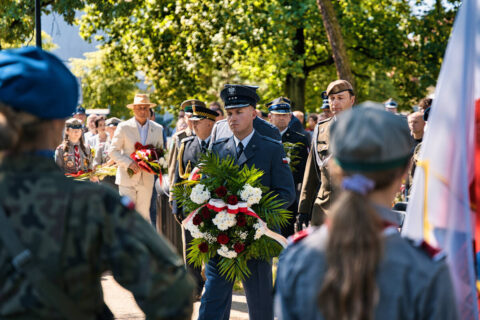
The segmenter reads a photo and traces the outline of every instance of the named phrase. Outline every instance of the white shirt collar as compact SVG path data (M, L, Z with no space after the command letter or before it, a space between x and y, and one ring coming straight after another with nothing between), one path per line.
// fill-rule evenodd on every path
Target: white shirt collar
M208 146L211 136L208 137L204 140L202 140L197 136L198 141L201 146L201 142L204 141L206 142L207 146Z
M234 139L236 147L237 147L240 142L242 142L244 148L246 148L248 144L253 136L255 132L254 128L251 133L246 137L242 140L240 140L236 137L234 135Z
M283 136L283 135L288 129L288 125L284 130L280 132L282 136Z

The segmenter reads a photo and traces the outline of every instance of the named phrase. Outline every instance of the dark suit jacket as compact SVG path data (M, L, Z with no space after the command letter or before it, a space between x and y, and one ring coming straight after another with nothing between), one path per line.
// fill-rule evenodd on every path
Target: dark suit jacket
M291 172L288 165L282 161L286 156L282 145L280 142L261 135L256 131L240 157L236 162L239 166L247 165L250 167L253 165L264 172L264 174L261 179L261 183L279 195L279 198L287 202L286 208L291 205L295 199L295 188ZM217 153L221 158L225 158L229 155L235 159L236 157L236 147L233 135L231 137L217 141L213 144L212 151Z
M296 147L298 159L299 163L295 167L295 171L293 171L293 175L295 186L302 183L306 164L308 156L308 140L306 136L293 130L290 126L282 136L282 142L297 143L303 144Z
M256 131L261 135L271 138L278 141L281 141L281 135L279 131L275 126L264 120L258 117L253 120L253 126ZM230 128L226 119L217 122L214 126L212 130L210 145L211 147L215 141L225 138L229 138L233 136L233 134Z

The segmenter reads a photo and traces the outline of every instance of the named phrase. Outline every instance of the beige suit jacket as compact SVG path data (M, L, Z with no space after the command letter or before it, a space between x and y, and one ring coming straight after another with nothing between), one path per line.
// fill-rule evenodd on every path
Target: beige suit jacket
M127 186L144 185L146 186L153 185L154 181L154 175L142 171L129 177L127 170L129 166L133 161L129 155L135 151L135 142L141 142L140 134L134 117L119 124L112 140L109 153L110 157L116 162L118 166L115 183L118 185ZM164 148L163 133L163 127L153 121L147 120L149 123L148 133L145 145L151 144L156 147Z

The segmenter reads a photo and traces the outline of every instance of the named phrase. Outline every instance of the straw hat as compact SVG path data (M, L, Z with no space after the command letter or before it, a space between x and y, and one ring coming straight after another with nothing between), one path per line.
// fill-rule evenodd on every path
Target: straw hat
M147 105L151 108L155 107L157 105L155 104L150 102L149 96L146 94L136 94L134 98L134 102L132 104L128 104L126 108L133 109L133 106L138 105Z

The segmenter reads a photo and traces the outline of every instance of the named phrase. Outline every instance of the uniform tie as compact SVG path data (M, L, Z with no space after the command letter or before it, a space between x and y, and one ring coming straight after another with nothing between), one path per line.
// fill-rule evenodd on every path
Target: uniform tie
M75 164L76 168L78 169L80 166L80 154L79 152L78 145L75 145L74 148Z
M201 142L201 146L202 152L205 152L207 149L207 145L206 141L202 140Z
M242 143L243 142L239 142L239 144L237 146L237 159L240 158L241 155L244 149L244 147Z

